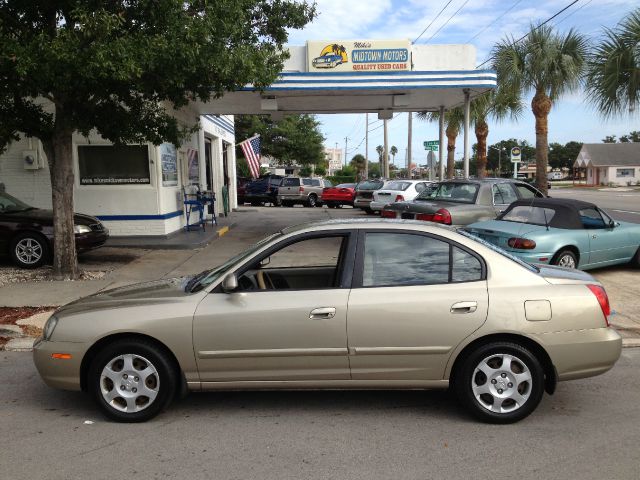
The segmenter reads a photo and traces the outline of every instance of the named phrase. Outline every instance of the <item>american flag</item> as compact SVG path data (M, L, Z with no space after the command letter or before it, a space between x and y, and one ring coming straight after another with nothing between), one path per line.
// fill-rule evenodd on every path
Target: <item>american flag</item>
M257 135L244 141L240 145L249 166L250 172L252 177L255 178L259 177L260 171L260 137Z

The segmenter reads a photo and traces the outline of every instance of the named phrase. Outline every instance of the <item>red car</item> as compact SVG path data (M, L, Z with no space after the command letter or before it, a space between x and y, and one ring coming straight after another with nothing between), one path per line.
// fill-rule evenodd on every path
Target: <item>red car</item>
M331 187L325 187L322 192L320 200L330 208L335 208L340 207L343 205L348 205L353 206L353 202L355 197L355 192L356 184L352 183L346 183Z

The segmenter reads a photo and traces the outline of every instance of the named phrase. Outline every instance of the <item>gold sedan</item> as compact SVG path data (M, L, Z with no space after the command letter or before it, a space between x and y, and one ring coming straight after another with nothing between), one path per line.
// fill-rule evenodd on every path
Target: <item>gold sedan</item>
M195 276L158 281L111 290L68 304L53 314L34 348L34 361L45 383L55 388L90 391L102 411L113 420L135 422L153 418L177 395L190 391L234 389L405 389L454 388L463 404L480 420L496 423L516 422L535 410L545 390L552 394L558 382L601 374L613 366L621 354L621 337L608 325L609 303L603 287L591 276L578 270L532 266L479 239L449 227L415 221L355 220L321 222L289 228L269 237L224 264Z

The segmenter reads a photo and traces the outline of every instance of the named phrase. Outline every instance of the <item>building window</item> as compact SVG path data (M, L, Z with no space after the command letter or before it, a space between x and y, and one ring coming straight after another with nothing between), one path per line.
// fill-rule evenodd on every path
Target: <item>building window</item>
M104 146L78 146L78 156L80 185L107 185L130 184L150 184L150 176L148 150L147 145Z
M635 173L633 168L619 168L617 169L616 170L616 177L620 178L621 177L634 177L634 173Z

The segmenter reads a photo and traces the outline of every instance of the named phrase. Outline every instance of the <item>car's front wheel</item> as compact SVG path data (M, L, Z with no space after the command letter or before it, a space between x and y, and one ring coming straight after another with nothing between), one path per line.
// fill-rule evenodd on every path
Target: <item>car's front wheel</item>
M485 422L502 424L515 422L524 418L534 411L542 397L544 389L544 372L540 362L532 352L521 345L507 342L497 342L480 346L465 358L455 377L455 389L461 401L473 415Z
M100 351L91 364L88 381L89 388L100 408L108 418L121 422L143 422L154 417L172 401L176 390L177 378L175 369L168 355L153 343L143 340L119 340L110 344Z
M10 251L13 262L19 267L29 269L38 267L45 263L48 257L48 246L44 237L36 233L26 232L15 236L11 243Z

